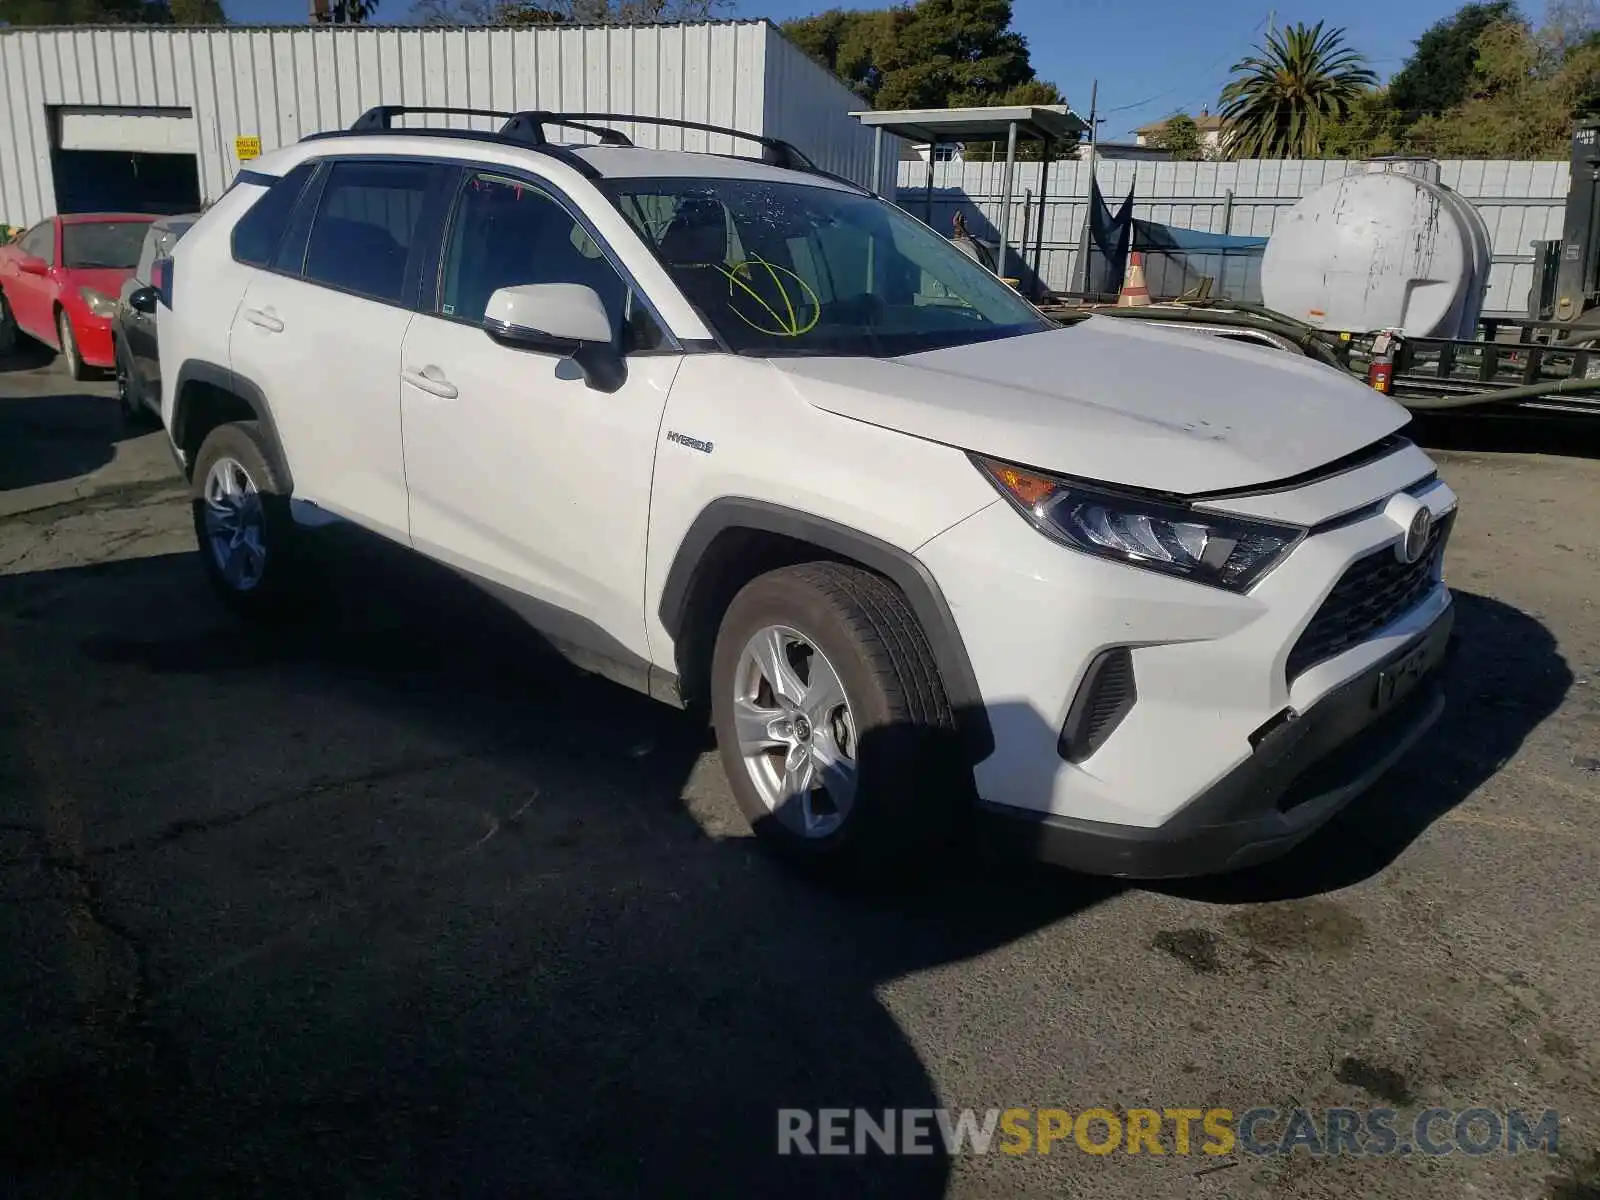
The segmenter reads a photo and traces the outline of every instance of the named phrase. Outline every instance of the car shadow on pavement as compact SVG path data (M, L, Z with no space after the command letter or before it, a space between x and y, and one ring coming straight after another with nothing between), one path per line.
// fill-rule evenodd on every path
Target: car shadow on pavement
M24 335L18 334L9 352L0 353L0 374L15 372L35 371L48 368L59 359L58 353L42 343Z
M1438 723L1388 774L1288 856L1229 876L1166 884L1163 891L1218 903L1255 903L1312 896L1352 885L1383 871L1432 823L1466 799L1516 753L1527 736L1558 709L1575 679L1552 634L1536 617L1486 596L1455 590L1459 649L1445 671L1446 707Z
M767 859L738 829L703 722L571 669L496 605L432 565L363 548L325 557L326 603L284 629L245 627L215 613L190 553L0 579L0 628L33 632L0 652L0 747L11 768L0 822L34 831L79 952L47 957L75 988L8 955L0 991L3 1029L73 1028L38 1051L25 1039L0 1045L0 1171L44 1196L89 1178L95 1195L679 1195L940 1197L952 1165L935 1141L928 1155L779 1156L779 1109L931 1109L941 1103L923 1061L941 1048L910 1043L882 992L903 976L983 954L1115 895L1116 883L964 860L921 889L837 889L810 882ZM81 944L105 942L86 970Z
M0 398L0 492L50 483L70 481L94 472L112 461L117 443L148 431L128 429L115 397L68 390L49 395ZM60 389L74 389L80 386L63 376L50 382Z

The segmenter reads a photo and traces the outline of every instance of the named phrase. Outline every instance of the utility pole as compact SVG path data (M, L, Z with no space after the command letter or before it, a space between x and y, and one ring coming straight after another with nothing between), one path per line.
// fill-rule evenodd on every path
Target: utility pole
M1097 107L1098 83L1097 78L1091 85L1091 110L1089 116L1088 180L1085 191L1086 205L1084 222L1080 238L1078 258L1074 272L1077 290L1081 292L1087 291L1090 248L1090 223L1092 218L1098 130Z

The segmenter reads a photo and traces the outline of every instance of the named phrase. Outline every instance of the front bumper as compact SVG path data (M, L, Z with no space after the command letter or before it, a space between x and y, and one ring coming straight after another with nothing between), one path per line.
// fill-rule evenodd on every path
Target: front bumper
M991 836L1011 851L1088 873L1146 879L1188 877L1220 873L1278 857L1303 840L1384 774L1436 721L1445 706L1439 671L1455 645L1453 605L1413 640L1323 696L1301 714L1289 709L1256 732L1250 757L1164 823L1154 827L1120 825L995 804L981 803L980 812Z
M101 318L81 309L76 311L68 310L80 357L86 365L97 368L107 369L115 367L115 357L111 318Z

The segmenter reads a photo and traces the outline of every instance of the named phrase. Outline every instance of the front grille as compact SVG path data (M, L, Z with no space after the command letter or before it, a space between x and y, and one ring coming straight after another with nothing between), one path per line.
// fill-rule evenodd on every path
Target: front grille
M1367 555L1350 566L1323 603L1290 652L1286 671L1290 682L1306 670L1362 642L1418 604L1431 589L1454 517L1453 512L1436 526L1424 553L1414 564L1401 563L1389 546Z

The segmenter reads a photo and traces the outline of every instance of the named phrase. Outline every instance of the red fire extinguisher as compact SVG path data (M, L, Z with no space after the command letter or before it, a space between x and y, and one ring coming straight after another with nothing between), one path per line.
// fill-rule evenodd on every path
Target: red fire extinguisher
M1375 390L1387 395L1393 394L1394 361L1399 339L1388 332L1382 332L1375 337L1373 344L1367 372L1367 383Z

